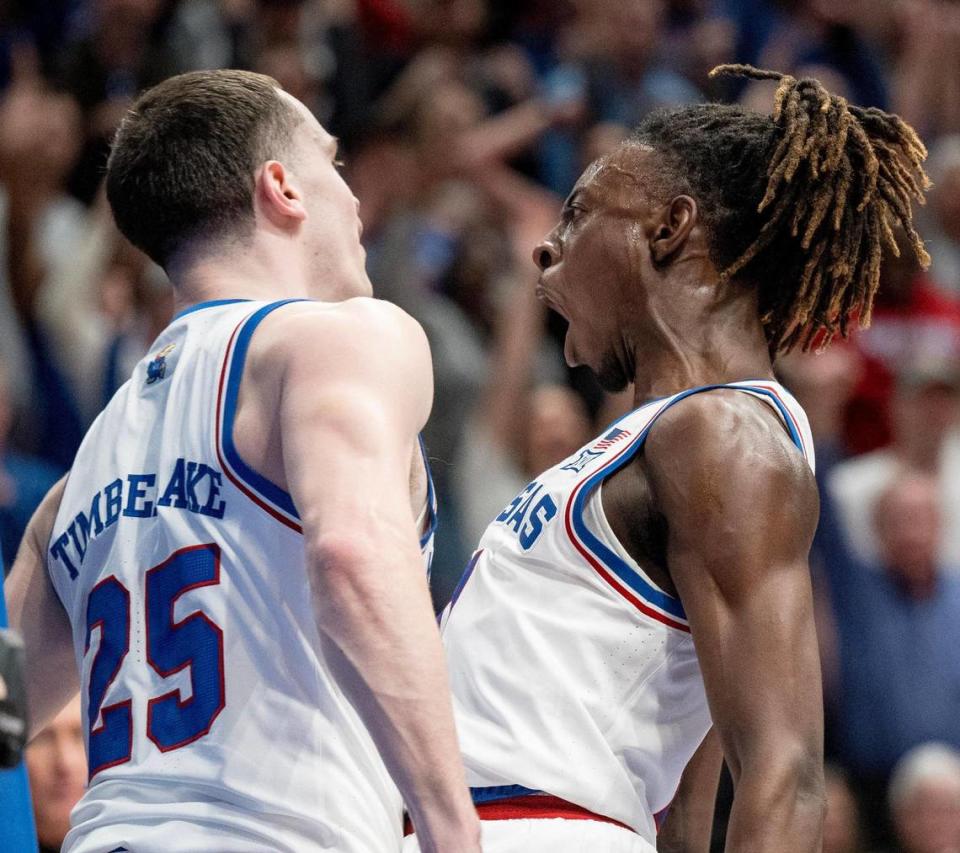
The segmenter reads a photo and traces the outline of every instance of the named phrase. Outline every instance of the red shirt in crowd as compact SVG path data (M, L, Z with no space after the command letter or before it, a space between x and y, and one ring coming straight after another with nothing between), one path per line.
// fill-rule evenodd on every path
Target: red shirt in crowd
M927 275L919 273L911 281L906 293L895 302L881 299L882 290L874 307L871 326L865 330L856 330L851 336L853 345L863 357L863 372L848 405L845 422L846 447L853 455L884 447L891 439L890 405L897 373L905 369L949 362L960 364L960 301L939 289Z

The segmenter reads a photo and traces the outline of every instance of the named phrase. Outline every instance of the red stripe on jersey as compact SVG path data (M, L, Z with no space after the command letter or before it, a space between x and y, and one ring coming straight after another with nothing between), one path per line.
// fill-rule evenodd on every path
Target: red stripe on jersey
M477 805L476 810L480 821L549 819L588 820L612 824L633 832L629 826L615 819L592 812L587 809L551 795L534 794L513 797ZM415 832L409 817L405 817L404 826L404 835L409 836Z
M765 387L773 394L782 405L785 413L790 419L800 439L802 452L805 458L809 460L809 455L807 451L803 434L799 424L793 414L789 407L777 391L775 387L761 386L759 387Z
M302 534L302 527L266 503L233 474L223 457L220 444L221 432L222 403L228 364L231 356L235 337L248 318L244 318L236 327L230 337L222 365L218 391L216 418L216 448L217 456L221 466L229 479L252 501L258 506L281 523L298 533Z
M689 627L654 609L629 590L625 589L582 543L577 539L571 525L572 507L578 493L584 485L596 472L592 472L574 488L567 502L565 516L565 526L568 537L575 547L591 566L611 587L643 613L653 619L683 632L690 633ZM627 445L602 467L609 467L633 446L646 433L643 429L635 440ZM649 422L654 423L657 415Z

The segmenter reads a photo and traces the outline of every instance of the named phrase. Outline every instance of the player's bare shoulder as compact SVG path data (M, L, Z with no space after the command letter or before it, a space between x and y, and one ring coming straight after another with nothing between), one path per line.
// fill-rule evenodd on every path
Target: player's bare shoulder
M648 439L648 453L659 456L661 450L671 454L682 448L685 456L694 454L705 462L711 455L724 459L736 450L736 457L729 460L733 464L747 455L744 461L783 468L785 474L792 472L803 480L811 471L794 444L782 420L769 405L752 395L736 388L728 387L692 395L671 406L659 417Z
M258 331L259 349L262 354L273 353L280 355L291 349L317 356L334 355L345 350L352 353L361 348L390 353L395 349L416 351L420 347L426 348L426 338L419 323L397 306L385 301L368 297L356 297L342 302L305 301L292 303L268 315Z
M293 374L311 373L318 381L324 377L368 379L377 383L394 377L398 383L407 383L421 390L426 402L432 397L432 375L429 346L421 325L404 311L391 303L367 297L358 297L336 303L306 301L293 303L273 312L264 320L252 342L248 362L248 375L254 382L279 383Z
M668 409L658 420L647 438L643 464L662 510L682 507L683 517L691 529L714 529L726 522L746 525L782 514L792 517L792 528L803 538L813 537L819 506L816 484L811 468L789 435L783 421L769 405L745 392L728 388L690 396Z

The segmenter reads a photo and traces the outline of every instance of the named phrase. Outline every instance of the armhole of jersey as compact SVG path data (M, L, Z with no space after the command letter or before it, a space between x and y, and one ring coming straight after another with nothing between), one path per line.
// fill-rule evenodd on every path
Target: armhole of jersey
M574 488L565 510L567 531L575 546L597 572L643 613L669 626L685 632L690 630L681 600L656 587L647 579L631 568L628 563L589 529L584 520L584 509L590 495L600 483L629 462L641 449L649 432L662 414L678 402L692 395L719 389L739 390L767 398L780 414L792 441L806 459L807 453L800 428L789 409L775 389L756 385L716 384L690 389L660 402L659 407L639 434L604 466L584 479Z
M308 301L303 299L288 299L265 305L245 318L232 333L222 364L217 397L216 442L217 455L227 477L258 506L284 525L297 532L302 533L299 516L290 494L248 466L237 451L233 438L233 426L246 357L253 334L265 317L275 310L290 303Z
M421 551L428 545L435 532L437 524L437 501L431 468L422 435L419 435L418 440L425 470L427 481L427 488L426 509L428 513L428 522L425 530L420 538L420 545Z
M641 449L650 427L662 413L682 395L659 402L659 407L646 427L601 468L593 472L574 487L565 509L565 522L568 535L575 547L598 574L641 612L651 618L687 634L690 630L682 604L679 599L653 586L647 578L633 570L623 558L604 543L587 525L583 517L587 499L600 483L629 462Z

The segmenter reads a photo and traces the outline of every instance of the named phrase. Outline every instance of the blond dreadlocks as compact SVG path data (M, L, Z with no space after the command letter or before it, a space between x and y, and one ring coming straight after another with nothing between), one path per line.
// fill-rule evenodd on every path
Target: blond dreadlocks
M805 349L816 339L825 344L837 334L846 336L851 317L868 326L884 246L899 254L892 226L901 225L922 268L930 259L913 224L912 201L923 202L923 191L930 185L921 165L927 152L914 130L899 117L874 108L863 109L827 92L816 79L801 79L744 65L721 65L710 73L778 81L772 117L721 104L706 104L656 113L644 121L634 138L662 152L672 169L698 198L711 231L711 251L725 281L737 276L758 284L762 318L772 353L788 351L799 343Z

